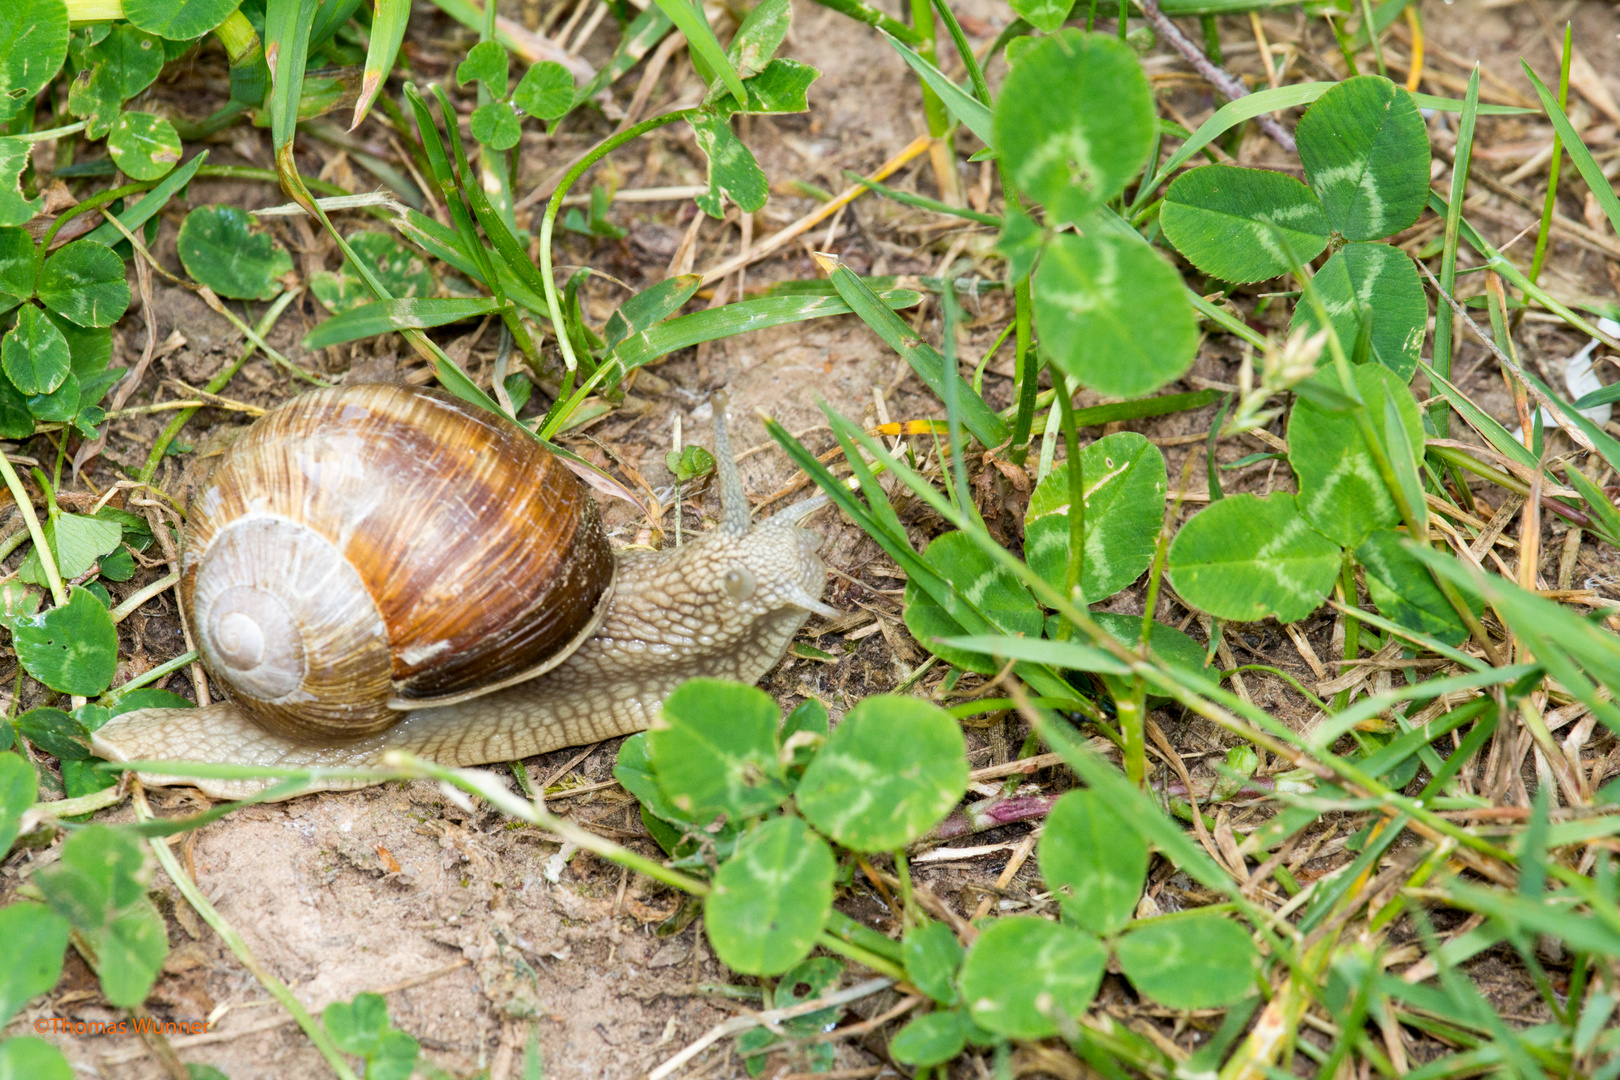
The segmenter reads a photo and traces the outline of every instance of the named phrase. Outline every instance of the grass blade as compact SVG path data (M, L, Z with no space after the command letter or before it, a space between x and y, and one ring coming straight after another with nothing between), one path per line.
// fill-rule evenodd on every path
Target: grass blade
M817 254L815 258L851 309L905 359L935 394L944 399L946 378L956 378L964 425L987 448L999 446L1011 436L1011 429L956 372L948 370L943 356L907 325L851 271L833 258Z
M1498 422L1480 409L1461 391L1441 376L1427 364L1420 360L1419 367L1430 379L1432 384L1478 433L1482 436L1499 452L1532 471L1538 466L1535 457Z
M139 228L162 209L177 191L185 187L208 158L209 151L203 149L190 160L173 171L132 206L128 206L115 217L132 232ZM110 222L104 222L84 238L111 246L123 238Z
M1530 280L1537 281L1543 264L1556 205L1563 146L1561 138L1555 130L1548 174L1548 185L1529 276ZM1560 109L1567 108L1573 46L1572 39L1572 24L1567 22L1561 62L1558 101Z
M658 6L686 38L689 46L722 80L741 108L746 106L747 96L742 79L698 8L686 0L655 0Z
M441 86L435 85L434 89L446 121L447 131L460 187L480 225L508 270L535 294L543 295L545 291L542 277L505 222L490 203L467 158L457 122L457 114Z
M862 23L880 30L908 44L919 44L922 38L913 28L894 19L860 0L815 0L819 4Z
M751 331L822 317L849 313L852 309L842 298L782 296L756 298L678 317L629 335L615 347L609 358L616 358L625 373L668 353L697 344ZM890 290L875 295L887 308L902 309L915 306L921 299L921 294L908 290Z
M981 224L999 226L1004 224L1003 218L964 207L956 207L928 197L898 190L876 181L870 180L851 170L846 169L842 172L846 180L905 205L953 216Z
M948 110L988 147L995 148L995 143L990 109L958 86L924 58L891 36L885 35L890 44L931 90L938 95Z
M1463 219L1459 235L1487 261L1490 269L1494 270L1531 300L1557 315L1572 327L1612 348L1620 349L1620 341L1572 310L1535 284L1497 249L1487 241ZM1447 214L1449 205L1446 199L1431 191L1429 197L1429 208L1443 217Z
M1581 471L1572 464L1567 464L1564 473L1572 487L1576 489L1608 533L1604 538L1610 543L1620 547L1620 514L1604 492Z
M388 332L435 327L499 310L499 302L489 298L405 298L370 302L321 322L306 335L303 344L306 349L316 349L361 339Z
M1455 151L1448 212L1446 216L1440 276L1441 287L1448 295L1455 292L1456 262L1461 222L1461 210L1466 187L1478 106L1479 70L1476 66L1469 80ZM1454 313L1443 300L1437 306L1433 347L1433 367L1441 379L1450 379ZM1431 407L1430 415L1440 436L1448 438L1450 414L1445 405L1437 402Z
M1521 64L1567 152L1598 203L1615 229L1620 232L1620 200L1599 166L1557 101L1527 63L1521 60Z
M278 157L290 147L296 124L307 58L309 37L318 0L268 0L265 17L265 54L271 77L270 111L273 147Z
M409 20L410 0L376 0L361 89L349 130L354 131L365 118L392 69Z

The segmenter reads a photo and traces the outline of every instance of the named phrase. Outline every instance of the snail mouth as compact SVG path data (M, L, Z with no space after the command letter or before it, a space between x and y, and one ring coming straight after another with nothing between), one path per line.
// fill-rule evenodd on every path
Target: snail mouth
M237 690L262 700L277 700L299 689L306 669L302 637L289 611L277 596L252 587L237 586L225 590L213 601L208 617L213 665Z

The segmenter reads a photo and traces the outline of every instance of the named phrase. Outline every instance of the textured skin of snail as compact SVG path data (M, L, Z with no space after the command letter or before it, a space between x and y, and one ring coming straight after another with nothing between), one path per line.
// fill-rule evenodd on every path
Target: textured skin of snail
M699 675L755 683L778 662L811 612L834 613L819 601L827 576L817 552L821 537L798 524L823 503L818 497L752 526L720 421L715 436L724 508L721 526L669 551L617 553L614 586L595 630L565 659L541 675L466 701L401 711L399 721L381 731L342 741L313 742L268 729L230 701L195 709L142 709L118 716L94 734L93 752L114 761L165 760L280 767L381 768L385 754L397 749L449 767L513 760L645 729L653 723L664 699L685 680ZM193 784L214 798L241 798L260 793L275 781L195 779L142 772L145 783ZM330 778L302 790L338 790L366 786L364 781Z

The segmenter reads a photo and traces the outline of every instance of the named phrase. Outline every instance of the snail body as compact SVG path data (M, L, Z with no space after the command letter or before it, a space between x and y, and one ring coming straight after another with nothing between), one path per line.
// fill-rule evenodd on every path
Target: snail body
M811 499L750 527L747 503L727 445L722 407L714 415L723 518L719 527L669 551L620 553L609 547L593 502L563 463L507 421L438 392L378 383L308 393L264 416L227 452L189 516L183 544L181 589L193 634L211 674L231 690L233 700L196 709L142 709L118 716L94 734L94 752L113 760L181 760L278 767L376 767L395 748L452 767L516 759L646 728L671 690L695 675L755 682L778 661L811 612L832 613L819 599L825 580L817 534L797 526L822 500ZM241 797L264 790L267 781L195 780L142 773L147 782L194 783L213 797ZM357 781L333 780L326 789L364 786Z

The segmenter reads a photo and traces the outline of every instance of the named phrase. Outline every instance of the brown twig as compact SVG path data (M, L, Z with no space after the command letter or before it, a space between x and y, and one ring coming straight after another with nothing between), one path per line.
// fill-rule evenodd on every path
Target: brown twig
M1186 37L1170 18L1161 13L1158 0L1134 0L1147 20L1162 37L1193 66L1197 72L1223 95L1233 101L1248 95L1249 91L1239 79L1209 59L1196 44ZM1263 114L1255 118L1257 125L1282 148L1290 153L1296 152L1296 140L1278 121L1268 114Z

